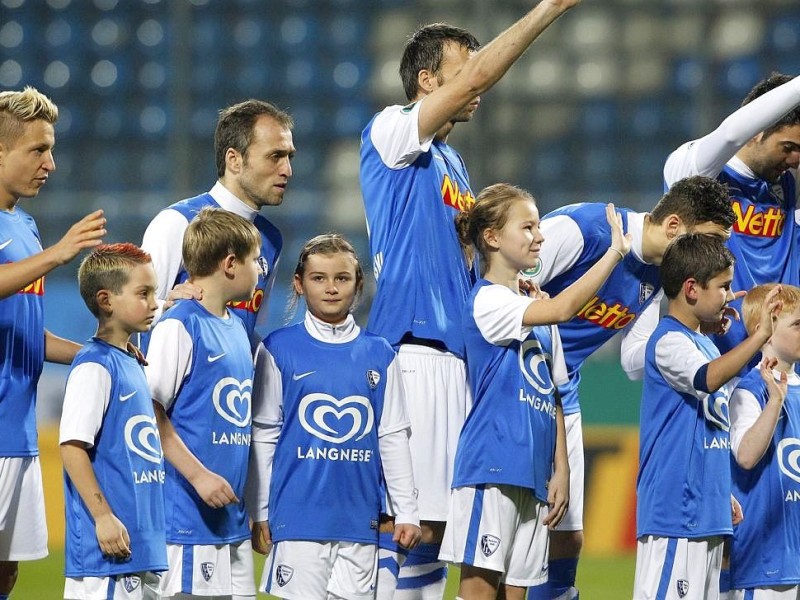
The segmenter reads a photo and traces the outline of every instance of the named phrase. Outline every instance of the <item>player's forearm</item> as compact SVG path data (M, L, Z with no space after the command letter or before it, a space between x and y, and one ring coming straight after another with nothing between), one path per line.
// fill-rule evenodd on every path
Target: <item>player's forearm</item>
M57 252L52 248L48 248L39 253L19 261L0 265L0 299L6 298L22 290L30 285L35 285L38 280L63 263L59 261Z
M155 401L153 403L159 430L159 435L165 459L190 483L207 472L206 468L185 444L175 429L161 404Z
M87 452L83 446L83 442L71 441L60 444L60 452L65 471L95 521L99 518L111 514L112 511L97 481Z
M418 506L415 493L415 486L408 440L408 430L405 429L379 437L379 449L386 485L387 499L395 519L395 523L401 523L419 525Z
M770 444L782 409L782 403L781 399L770 398L756 421L747 431L744 435L735 454L736 463L744 469L750 470L756 466L763 456Z
M267 521L269 517L269 490L272 474L272 468L276 444L271 441L263 441L263 437L258 435L260 429L254 424L245 496L246 504L251 518L254 522Z
M56 336L45 329L45 359L50 362L65 364L71 364L77 352L81 349L81 345L67 339Z
M757 331L726 353L710 362L706 374L706 392L711 393L716 391L738 374L761 349L768 337Z
M559 400L556 409L556 444L554 458L554 472L566 472L568 477L569 469L568 454L565 423L563 409Z

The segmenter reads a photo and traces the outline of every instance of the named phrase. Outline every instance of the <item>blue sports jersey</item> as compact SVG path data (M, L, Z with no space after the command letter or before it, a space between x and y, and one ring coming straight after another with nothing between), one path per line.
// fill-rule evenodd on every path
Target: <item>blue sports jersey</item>
M637 538L649 535L679 538L701 538L732 533L730 498L731 490L728 407L728 390L724 387L713 393L679 391L670 385L661 372L678 373L692 354L699 351L709 362L718 357L720 353L708 337L691 330L672 317L663 317L647 344L642 399L641 403L639 469L637 480ZM657 365L656 346L667 336L680 336L684 349L676 349L669 365ZM706 370L700 369L699 373L704 376Z
M378 430L383 414L388 368L396 355L385 339L362 331L353 341L338 343L326 343L312 337L302 323L275 331L264 340L264 346L273 356L282 380L283 424L274 455L270 488L269 524L273 540L331 540L378 544L378 520L381 507L381 465L378 441Z
M191 367L167 413L177 433L189 449L205 467L227 480L240 501L221 508L210 508L171 464L167 463L166 508L167 540L172 543L187 544L218 544L238 542L250 536L244 501L244 489L248 466L251 431L251 404L253 361L248 336L241 319L232 313L227 320L212 315L196 300L184 300L176 303L159 322L175 319L181 321L192 341Z
M407 336L441 342L449 351L464 357L464 346L461 330L461 315L465 301L477 276L477 268L469 270L454 227L454 217L459 211L467 209L474 202L465 165L457 152L445 143L434 140L427 151L418 155L412 164L403 168L392 168L386 165L371 140L374 117L361 136L360 182L367 220L370 246L377 286L367 329L384 337L395 347ZM400 114L412 118L413 106L400 109Z
M552 375L552 340L550 327L534 327L524 341L515 340L505 345L496 345L486 340L477 325L473 311L475 297L482 288L494 284L481 278L471 292L463 319L470 387L474 403L460 434L455 460L453 488L486 484L505 484L529 489L541 502L547 502L547 482L551 477L556 439L556 390Z
M800 385L790 385L772 440L764 455L752 470L744 470L733 460L734 495L741 503L745 519L735 528L731 549L731 575L733 587L737 589L800 584L800 471L798 467L797 454L800 447ZM739 382L738 387L753 394L763 410L769 396L758 368L754 368Z
M631 326L636 318L650 303L661 287L658 266L641 262L630 252L621 263L616 266L606 281L591 300L584 305L575 317L559 326L570 383L559 387L565 415L579 412L578 388L580 381L580 370L586 358L616 334ZM608 250L611 244L611 231L605 215L606 205L599 203L583 203L570 205L549 213L542 220L560 216L567 216L577 224L583 237L584 246L580 256L574 265L542 286L551 296L555 296L584 275ZM628 220L633 211L618 207L616 211L622 216L624 231L628 230Z
M14 294L0 301L0 353L2 357L2 370L0 374L0 456L9 457L38 456L35 407L37 394L37 383L43 367L45 348L43 307L44 276ZM12 212L0 211L0 263L5 264L20 261L42 251L39 233L32 217L18 207Z
M99 433L88 453L96 479L114 514L125 526L130 537L131 555L129 559L116 559L103 556L96 537L95 522L66 472L64 480L66 515L65 573L67 577L102 577L146 571L163 571L168 569L164 523L164 490L165 473L162 450L148 385L142 369L135 357L97 338L93 338L77 353L71 368L87 363L97 363L109 373L111 384L108 406Z

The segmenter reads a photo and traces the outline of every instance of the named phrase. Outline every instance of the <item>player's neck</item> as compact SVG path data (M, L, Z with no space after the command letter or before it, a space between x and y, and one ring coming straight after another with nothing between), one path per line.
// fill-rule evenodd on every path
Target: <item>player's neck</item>
M128 341L133 332L127 330L119 323L112 319L102 319L98 322L98 326L95 337L104 341L109 344L127 352Z
M496 264L496 260L487 270L482 277L492 283L507 287L516 293L519 293L519 269L515 269L506 265Z
M452 131L455 125L453 121L447 123L438 130L434 136L434 140L441 143L447 143L447 139L449 135Z
M664 233L663 228L653 222L649 212L644 218L642 234L642 256L645 262L657 266L661 265L666 248L670 241Z
M700 333L700 321L691 309L691 307L681 298L670 299L668 306L668 314L689 329Z
M776 353L769 342L762 348L762 359L774 359L778 362L773 369L777 371L789 374L794 372L796 364L794 361L787 360Z
M202 288L203 292L202 297L198 302L209 312L214 315L221 318L226 318L228 314L226 306L233 298L230 297L229 286L227 280L220 280L218 276L221 273L219 271L207 277L190 278L190 282Z
M20 199L19 198L7 193L0 193L0 210L7 212L13 212Z

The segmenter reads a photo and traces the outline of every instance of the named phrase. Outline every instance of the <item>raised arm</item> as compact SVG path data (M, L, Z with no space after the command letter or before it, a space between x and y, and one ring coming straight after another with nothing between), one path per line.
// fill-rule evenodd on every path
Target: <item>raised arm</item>
M419 122L419 135L421 140L431 137L465 107L477 96L490 89L548 26L569 9L578 4L581 0L542 0L539 4L518 21L499 35L468 60L459 73L444 85L437 88L425 97L420 109Z

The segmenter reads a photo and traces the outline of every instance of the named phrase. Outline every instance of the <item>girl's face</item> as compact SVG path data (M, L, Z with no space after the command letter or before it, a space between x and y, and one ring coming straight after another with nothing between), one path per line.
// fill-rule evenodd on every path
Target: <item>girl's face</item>
M294 286L297 293L304 296L308 309L316 318L333 325L341 323L346 319L355 301L357 289L356 264L352 254L339 252L334 254L312 254L306 259L303 277L295 275Z
M544 238L539 229L539 215L537 207L533 201L526 199L519 199L511 204L508 213L508 218L504 226L499 230L494 231L495 241L493 245L497 248L500 256L512 267L518 271L536 266L540 251Z

